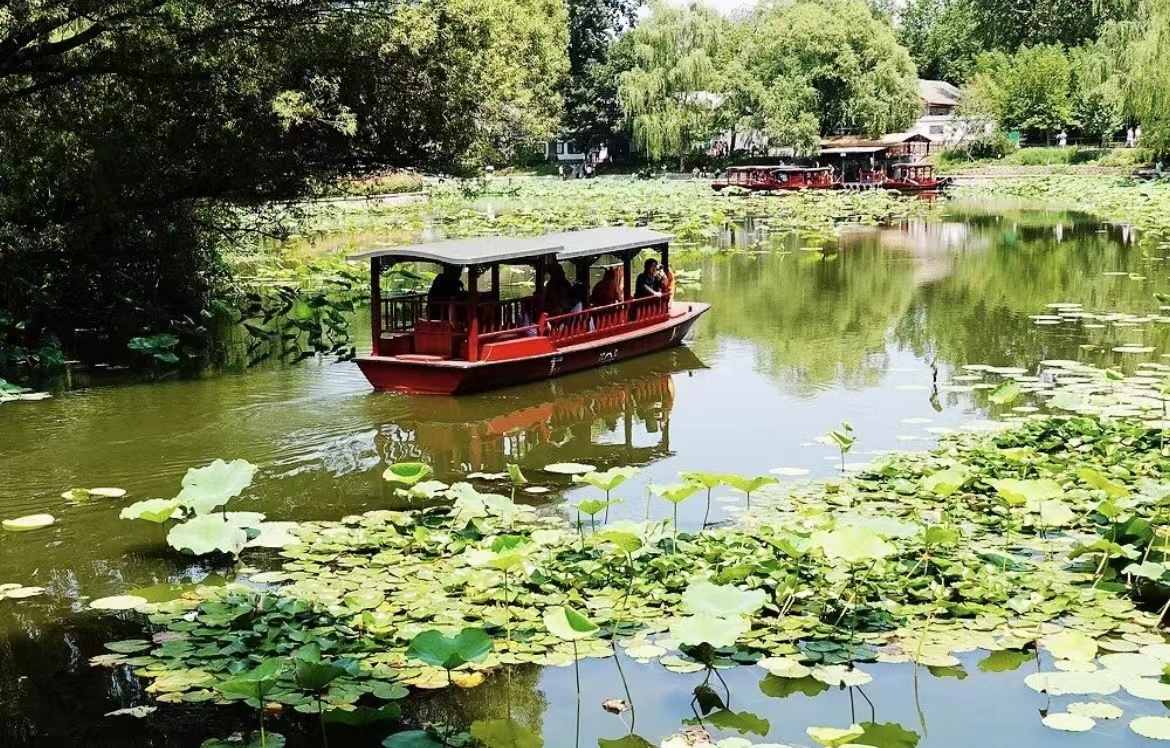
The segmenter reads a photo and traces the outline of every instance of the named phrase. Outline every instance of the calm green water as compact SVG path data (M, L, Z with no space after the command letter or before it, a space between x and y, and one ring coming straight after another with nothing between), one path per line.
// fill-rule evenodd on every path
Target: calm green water
M831 252L802 252L798 241L750 224L721 237L720 245L676 253L675 267L701 271L701 284L683 285L683 296L713 303L688 347L547 383L455 400L372 393L354 365L322 363L195 379L61 392L51 401L0 405L0 517L50 511L59 522L47 531L0 534L0 581L48 587L45 597L0 601L0 745L190 745L240 728L246 715L224 708L164 707L147 720L103 717L106 711L151 701L132 675L87 667L108 636L140 633L140 624L86 611L88 599L140 589L165 598L187 583L214 581L230 572L179 558L165 546L162 530L117 520L118 508L137 499L174 496L184 471L218 458L246 458L262 469L253 488L235 508L267 512L270 519L334 518L396 503L380 474L387 460L424 459L444 481L518 462L534 476L545 463L567 461L644 466L637 490L687 469L762 473L777 467L802 467L817 477L837 470L836 452L812 441L847 418L861 438L850 459L865 461L888 449L928 449L939 431L991 416L984 392L947 392L949 378L965 363L1034 367L1043 359L1078 358L1126 366L1111 346L1138 341L1170 354L1170 334L1157 327L1037 326L1031 318L1051 302L1080 302L1095 311L1153 312L1152 292L1165 274L1158 259L1142 256L1124 227L1106 226L1085 216L949 205L934 222L847 231ZM922 735L923 746L1138 744L1123 721L1071 737L1039 725L1045 698L1025 688L1019 673L987 674L975 667L976 656L962 669L922 675L915 689L910 668L875 665L868 699L846 692L769 696L756 667L726 673L733 707L767 718L772 742L807 744L806 726L896 721ZM576 745L577 706L572 669L524 669L502 674L471 692L422 696L409 709L425 718L501 717L507 703L554 748ZM639 733L657 741L691 716L692 689L702 678L628 664ZM622 695L613 661L583 661L579 745L626 733L619 719L600 710L601 699ZM119 486L129 497L70 506L59 494L73 486ZM529 498L554 503L581 497L565 480L545 478L550 494ZM318 745L313 725L277 720L277 729L306 745ZM389 727L366 733L337 733L337 744L377 745ZM634 493L613 514L640 519L643 499ZM691 502L683 522L700 523L702 503ZM1104 355L1081 350L1088 342L1105 348Z

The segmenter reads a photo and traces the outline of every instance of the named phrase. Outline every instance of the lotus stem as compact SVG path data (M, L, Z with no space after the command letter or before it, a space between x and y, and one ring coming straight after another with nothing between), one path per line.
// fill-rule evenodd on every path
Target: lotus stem
M711 495L712 489L708 486L706 497L706 506L703 523L703 530L708 526L708 522L711 500Z
M1170 597L1168 597L1167 601L1160 610L1157 618L1153 625L1156 630L1159 626L1160 628L1161 623L1170 607Z
M323 715L323 707L320 692L316 692L316 697L320 727L321 731L323 748L328 748L328 741L326 727Z
M605 515L604 513L603 523L607 524L610 505L610 490L605 491L606 498Z
M672 552L677 552L678 522L678 504L675 502L673 512L673 533Z
M579 661L578 648L576 639L572 639L572 643L574 656L574 664L576 684L577 700L578 704L580 704L581 698L581 690L579 668Z
M633 733L636 723L636 712L629 687L620 660L620 656L618 651L616 638L611 638L611 647L613 651L615 664L617 667L626 697L626 701L630 708L631 717L628 729L629 733Z

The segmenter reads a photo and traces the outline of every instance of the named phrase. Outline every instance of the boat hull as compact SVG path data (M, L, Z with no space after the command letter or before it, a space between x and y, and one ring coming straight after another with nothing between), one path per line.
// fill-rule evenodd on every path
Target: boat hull
M562 348L550 353L506 360L473 362L404 360L396 357L359 357L355 361L375 390L417 394L456 395L495 389L548 379L578 371L612 364L681 344L697 319L709 309L708 304L672 302L670 318L612 336Z

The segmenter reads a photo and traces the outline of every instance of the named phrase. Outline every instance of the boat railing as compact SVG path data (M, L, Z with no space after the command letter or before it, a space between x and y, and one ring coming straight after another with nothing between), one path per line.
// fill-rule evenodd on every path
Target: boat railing
M586 338L597 337L599 333L616 330L623 327L669 316L670 296L665 295L651 296L623 301L608 305L589 308L548 318L542 331L554 342L560 344L569 344Z
M530 296L499 301L482 302L478 304L477 313L480 335L495 333L506 333L530 326L535 323L531 316L535 298Z
M381 298L381 305L382 333L395 333L408 332L414 329L416 321L421 318L426 318L425 309L427 302L427 293L414 293Z

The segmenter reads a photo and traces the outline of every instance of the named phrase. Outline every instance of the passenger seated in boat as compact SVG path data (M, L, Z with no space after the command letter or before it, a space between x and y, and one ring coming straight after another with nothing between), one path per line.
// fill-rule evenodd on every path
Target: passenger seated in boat
M659 296L663 294L665 277L661 270L658 261L651 257L644 262L644 271L636 277L634 298L643 298L653 296Z
M429 319L444 319L447 315L446 303L459 299L464 294L464 285L460 277L462 270L459 266L451 265L444 265L442 270L435 278L428 292L429 305L428 314Z
M574 286L568 279L563 268L558 264L554 264L550 267L549 276L550 276L543 289L542 304L543 311L550 316L555 316L581 310L582 305L578 298L578 293Z
M605 270L602 278L593 288L590 295L590 305L596 307L619 303L622 299L622 290L620 272L617 268L611 267Z

